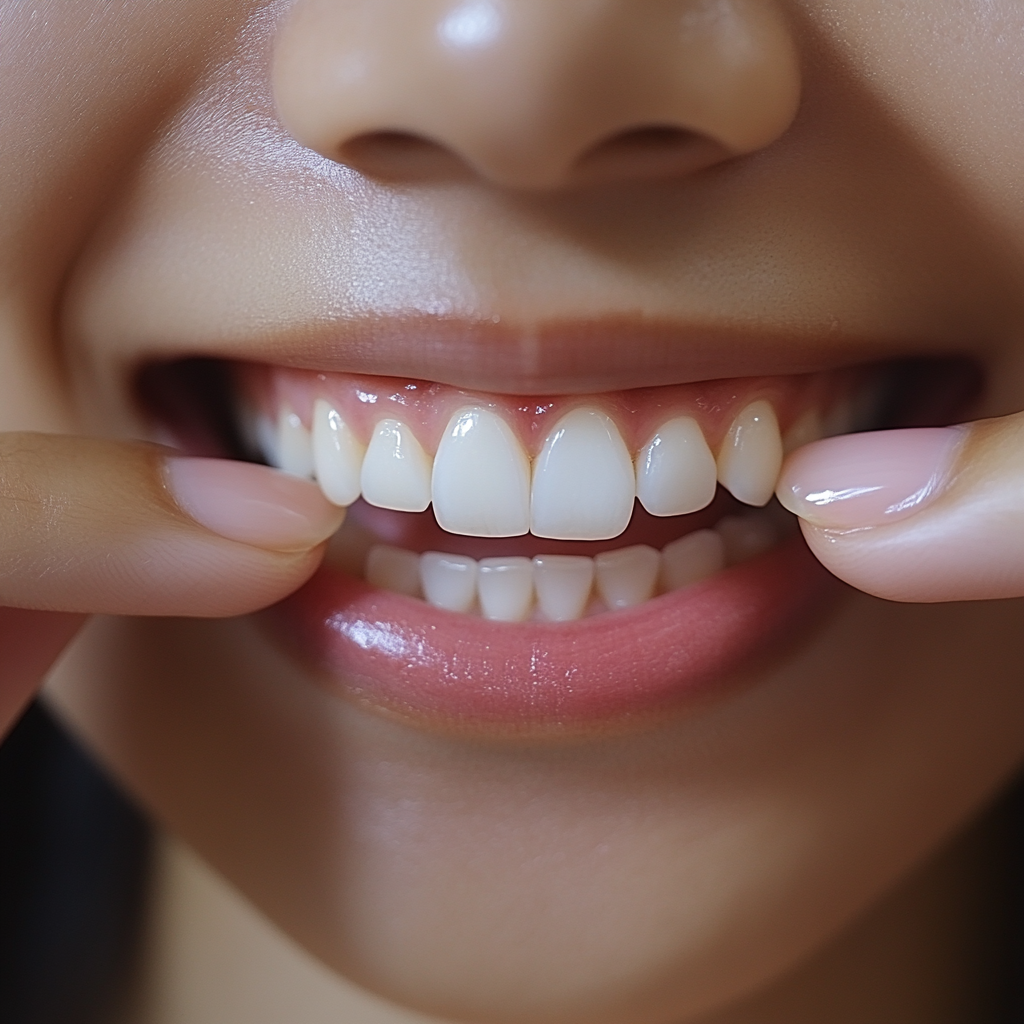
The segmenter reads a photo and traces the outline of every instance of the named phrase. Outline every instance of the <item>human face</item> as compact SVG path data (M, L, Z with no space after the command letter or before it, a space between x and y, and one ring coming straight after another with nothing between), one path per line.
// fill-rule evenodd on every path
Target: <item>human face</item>
M853 368L899 357L969 355L987 376L972 414L998 414L1024 406L1021 282L1024 200L1018 188L1024 13L1015 3L758 2L486 3L194 0L123 6L53 2L1 5L4 191L3 426L178 438L207 454L217 442L138 401L139 371L168 360L202 355L232 362L241 399L271 416L285 397L308 426L318 396L345 412L362 446L378 424L366 405L403 413L430 457L451 415L468 406L495 414L537 467L559 417L584 410L611 476L669 419L692 418L717 453L750 405L767 400L785 432L818 402L828 414L876 379ZM53 696L72 722L156 814L327 964L387 996L442 1016L505 1021L669 1022L724 1005L786 970L846 924L987 800L1024 753L1020 603L899 607L837 589L794 542L786 541L688 589L573 623L495 623L360 584L335 566L267 616L225 622L95 621L58 672ZM539 541L442 539L427 526L357 506L349 520L383 538L478 555L547 553ZM637 517L637 540L661 544L738 510L723 496L688 520ZM625 541L579 549L577 521L545 527L547 550L599 552ZM773 456L772 437L747 425L764 442L732 488L753 487Z

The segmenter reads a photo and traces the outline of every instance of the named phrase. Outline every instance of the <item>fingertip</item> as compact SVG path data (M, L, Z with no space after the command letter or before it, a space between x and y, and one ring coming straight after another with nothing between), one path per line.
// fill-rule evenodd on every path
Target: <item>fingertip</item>
M268 550L287 552L308 550L322 543L340 527L346 510L330 503L314 483L265 466L228 460L184 457L172 457L165 461L164 476L167 487L176 505L195 522L221 537Z

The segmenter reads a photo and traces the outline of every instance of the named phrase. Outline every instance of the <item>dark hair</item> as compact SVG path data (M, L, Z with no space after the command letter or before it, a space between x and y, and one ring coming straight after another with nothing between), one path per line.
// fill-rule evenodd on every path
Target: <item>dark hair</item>
M106 1024L117 1017L139 945L151 833L143 817L39 703L29 708L0 748L0 1020L10 1024Z

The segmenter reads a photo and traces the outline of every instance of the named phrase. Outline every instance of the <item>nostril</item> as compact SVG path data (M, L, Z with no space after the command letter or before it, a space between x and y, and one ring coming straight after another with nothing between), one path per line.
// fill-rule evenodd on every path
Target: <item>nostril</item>
M427 138L412 133L399 131L378 131L355 136L340 146L337 159L368 177L394 181L422 181L446 179L465 176L469 170L462 161L447 148Z
M725 147L702 134L673 126L651 125L623 131L601 141L584 153L574 167L574 178L589 182L618 179L643 179L671 177L692 173L719 162L732 155Z

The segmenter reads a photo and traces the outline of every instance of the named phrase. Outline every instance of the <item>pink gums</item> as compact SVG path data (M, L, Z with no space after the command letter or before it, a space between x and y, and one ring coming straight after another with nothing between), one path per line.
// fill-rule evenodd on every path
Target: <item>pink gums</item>
M377 589L324 566L305 587L267 614L274 632L302 659L314 665L328 689L374 707L439 725L523 729L580 727L656 711L704 695L759 655L764 655L832 603L826 597L838 589L798 537L782 547L722 573L703 584L663 596L636 607L568 623L496 623L439 610L423 602Z

